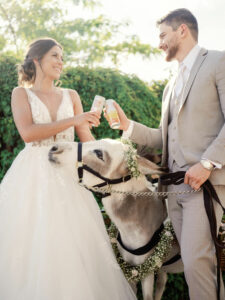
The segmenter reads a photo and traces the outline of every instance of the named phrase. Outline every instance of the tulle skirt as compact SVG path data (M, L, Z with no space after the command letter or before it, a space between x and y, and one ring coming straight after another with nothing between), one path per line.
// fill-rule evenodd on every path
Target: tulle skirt
M91 193L78 185L75 170L73 174L70 170L53 165L48 160L48 152L50 147L44 146L37 147L27 146L17 156L0 185L0 300L116 300L137 299L116 262L98 205Z

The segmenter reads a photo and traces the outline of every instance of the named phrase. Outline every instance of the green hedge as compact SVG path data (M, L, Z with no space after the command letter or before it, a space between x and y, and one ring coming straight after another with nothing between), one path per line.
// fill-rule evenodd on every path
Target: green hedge
M22 148L24 144L20 138L14 124L11 112L10 100L11 98L11 93L14 87L17 86L17 70L16 65L17 61L12 57L6 57L2 56L0 59L0 181L11 164L11 163L14 158Z
M105 96L107 99L111 98L117 100L125 111L128 117L132 119L140 122L148 126L157 127L160 121L161 97L165 82L156 82L150 87L135 76L127 76L116 70L99 68L95 69L90 69L86 67L67 68L62 77L62 87L66 87L77 90L82 100L85 111L89 110L95 95L97 94ZM17 61L12 57L1 57L0 60L0 164L0 181L11 164L14 158L25 145L20 138L13 122L10 105L11 92L17 84L17 76L16 65ZM183 275L177 274L175 275L170 275L167 283L167 287L163 297L164 300L181 300L187 299L187 288L184 281ZM93 130L93 134L97 139L105 137L119 138L119 131L110 129L107 123L102 116L101 125ZM139 299L142 299L140 294Z

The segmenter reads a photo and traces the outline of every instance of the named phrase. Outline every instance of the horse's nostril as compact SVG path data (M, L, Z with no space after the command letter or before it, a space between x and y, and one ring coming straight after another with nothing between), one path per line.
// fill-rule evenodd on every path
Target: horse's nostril
M53 146L51 149L52 153L53 151L57 151L58 149L58 147L57 146Z

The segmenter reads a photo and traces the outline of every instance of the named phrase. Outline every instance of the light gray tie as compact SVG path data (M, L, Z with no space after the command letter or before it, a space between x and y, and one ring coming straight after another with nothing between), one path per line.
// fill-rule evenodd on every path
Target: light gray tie
M178 73L174 89L176 97L178 98L179 97L181 92L182 92L185 82L184 74L186 67L184 63L181 63L179 67Z

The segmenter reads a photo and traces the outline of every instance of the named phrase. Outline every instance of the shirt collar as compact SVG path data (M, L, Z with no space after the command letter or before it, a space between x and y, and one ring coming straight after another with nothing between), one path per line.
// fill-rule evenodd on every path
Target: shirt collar
M180 68L181 64L185 65L185 67L189 70L187 71L191 71L193 65L200 51L201 48L197 43L191 50L188 54L180 64L179 66Z

